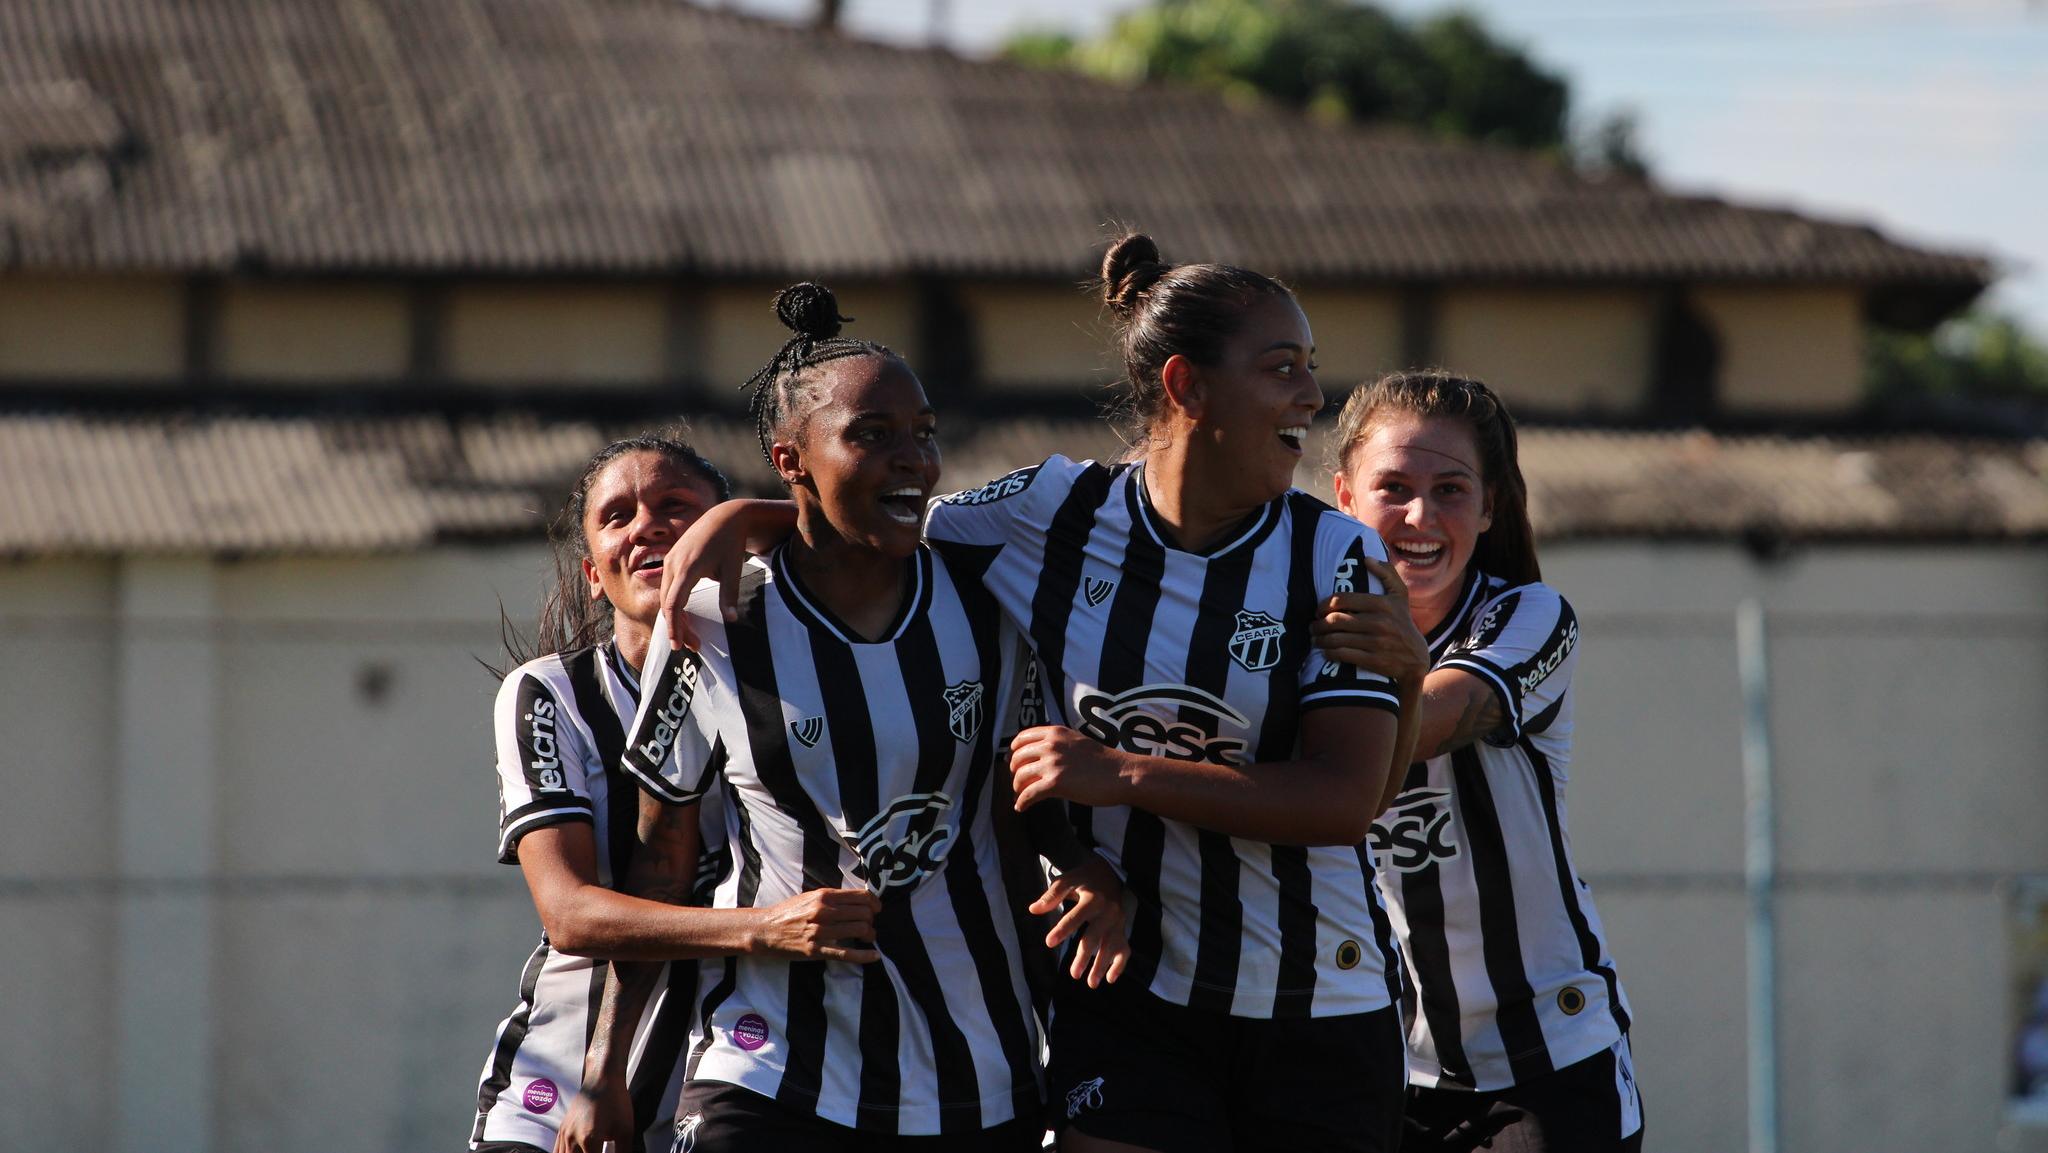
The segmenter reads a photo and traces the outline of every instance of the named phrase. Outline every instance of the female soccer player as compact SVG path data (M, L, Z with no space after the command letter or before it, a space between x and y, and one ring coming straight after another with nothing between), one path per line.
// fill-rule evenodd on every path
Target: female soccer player
M1339 417L1335 482L1338 505L1376 529L1392 551L1392 571L1377 569L1393 596L1348 596L1320 627L1328 653L1422 688L1419 755L1373 830L1380 888L1394 919L1408 973L1409 1150L1432 1150L1489 1141L1494 1149L1587 1153L1640 1148L1643 1121L1627 1036L1629 1012L1590 897L1570 861L1564 815L1579 630L1570 605L1541 579L1527 514L1513 423L1504 405L1484 384L1437 371L1392 374L1355 391Z
M1375 899L1366 834L1398 746L1396 690L1388 680L1323 658L1309 639L1319 604L1334 592L1373 587L1361 563L1386 556L1376 536L1356 522L1289 488L1309 422L1324 402L1312 372L1313 335L1288 289L1268 277L1229 266L1164 264L1151 239L1134 234L1111 247L1102 266L1104 299L1118 319L1130 401L1142 434L1142 461L1109 466L1059 457L931 505L926 533L956 573L970 572L1033 640L1057 724L1026 728L1011 745L1019 807L1065 799L1080 833L1123 871L1135 900L1131 973L1113 989L1067 979L1053 993L1051 1081L1063 1148L1392 1150L1397 1142L1404 1082L1387 919ZM738 535L765 533L777 511L739 501L707 517L670 556L663 597L733 561Z
M684 809L714 778L724 781L738 868L716 893L716 905L742 908L823 888L860 887L873 912L844 926L843 936L873 943L867 964L738 957L703 996L704 1034L690 1060L679 1125L694 1150L1036 1150L1044 1132L1038 1046L1022 951L997 851L997 809L1009 800L1002 760L1029 652L987 592L919 540L920 515L940 475L935 415L915 375L885 347L837 337L841 319L829 291L806 283L777 296L777 313L797 334L753 381L763 450L792 493L796 533L738 577L732 618L721 619L717 587L699 589L684 608L701 648L672 654L661 636L650 651L648 688L627 743L626 763L649 791ZM1054 939L1086 923L1075 963L1091 980L1114 979L1124 960L1118 881L1100 859L1047 846L1069 869L1038 904L1045 911L1086 883Z
M650 940L689 934L703 913L622 895L639 792L618 765L658 604L658 563L672 543L706 508L730 495L726 477L679 438L656 434L622 440L600 450L588 463L549 534L560 578L543 611L537 644L546 655L526 661L504 678L494 710L500 802L499 860L520 865L546 932L522 972L519 1005L501 1025L481 1079L471 1149L505 1152L551 1149L580 1095L586 1043L599 1004L593 990L605 974L601 957L639 955ZM663 994L641 1024L646 1056L602 1106L606 1123L625 1147L669 1148L678 1056L688 1032L696 966L679 962L668 972ZM723 825L712 817L704 873L715 878L723 853Z

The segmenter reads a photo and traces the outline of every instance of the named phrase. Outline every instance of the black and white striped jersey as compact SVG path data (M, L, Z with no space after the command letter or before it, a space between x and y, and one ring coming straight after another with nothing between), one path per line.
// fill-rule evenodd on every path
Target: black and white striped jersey
M737 869L714 896L720 907L762 907L818 887L866 887L881 897L874 964L742 957L707 969L700 1014L709 1026L690 1060L690 1079L734 1083L838 1124L895 1135L971 1133L1029 1114L1040 1106L1039 1044L990 812L1026 646L978 585L958 583L934 552L922 547L907 563L915 577L898 617L880 640L864 641L803 589L783 550L750 564L740 582L737 621L722 621L714 585L702 585L688 601L701 652L672 654L658 626L648 691L629 738L626 764L656 796L680 802L723 777Z
M1411 766L1402 793L1373 828L1381 889L1398 932L1409 980L1404 992L1411 1084L1496 1090L1563 1068L1612 1046L1628 1029L1629 1012L1590 895L1571 864L1564 795L1571 749L1572 691L1580 630L1570 606L1554 589L1539 583L1511 587L1474 569L1468 574L1457 609L1427 637L1435 668L1462 669L1492 686L1505 708L1504 726L1469 747Z
M1207 555L1178 549L1157 525L1138 466L1077 463L1056 455L1042 464L932 502L925 531L961 570L971 566L1008 614L1028 632L1045 671L1047 705L1058 721L1112 746L1139 753L1232 764L1283 761L1296 755L1302 712L1331 705L1399 709L1387 680L1323 658L1308 632L1321 599L1340 589L1377 589L1358 561L1386 555L1375 532L1307 495L1293 490L1266 504ZM1124 977L1168 1001L1248 1017L1326 1016L1374 1011L1392 1002L1391 934L1374 892L1369 847L1287 847L1237 838L1132 808L1071 806L1080 833L1118 866L1138 900L1131 931L1134 964Z
M593 825L600 884L617 888L630 860L639 793L620 766L626 730L638 702L638 677L611 643L528 661L505 678L497 697L494 718L500 797L499 861L516 865L519 840L536 829L571 821ZM584 1057L608 967L602 962L556 952L544 936L521 972L519 1004L500 1026L482 1073L471 1143L524 1142L551 1149L570 1099L581 1086ZM636 1116L649 1153L666 1153L672 1143L672 1118L681 1083L682 1056L690 1040L698 964L681 960L666 967L636 1033L630 1079ZM729 867L722 806L715 793L700 811L704 847L698 868L699 896L707 894Z

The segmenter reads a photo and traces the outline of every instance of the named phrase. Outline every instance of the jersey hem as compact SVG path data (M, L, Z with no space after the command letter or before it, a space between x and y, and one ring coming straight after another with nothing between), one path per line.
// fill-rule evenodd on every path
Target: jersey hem
M1013 1102L1018 1091L1028 1088L1033 1096L1040 1096L1041 1088L1035 1081L1014 1085L971 1102L864 1105L849 1102L846 1114L825 1110L821 1090L817 1087L795 1086L791 1091L807 1095L820 1105L803 1111L831 1123L864 1132L878 1132L872 1128L864 1129L851 1119L861 1112L878 1112L899 1115L912 1112L960 1113L972 1110L977 1114L977 1128L986 1129L1019 1119ZM784 1070L762 1062L728 1054L707 1053L690 1083L709 1081L736 1086L775 1100L783 1090ZM908 1137L940 1135L944 1129L919 1127L893 1130L894 1135Z
M499 840L499 864L518 865L517 843L528 834L543 828L570 823L595 824L594 813L586 807L573 807L532 814L523 818L503 831Z
M1447 1082L1441 1073L1426 1069L1416 1063L1416 1055L1410 1049L1408 1074L1409 1084L1419 1087L1453 1091L1494 1092L1515 1087L1517 1083L1511 1073L1501 1077L1481 1077L1474 1069L1474 1085L1468 1086L1454 1082ZM1545 1045L1552 1057L1553 1072L1567 1068L1611 1048L1628 1035L1627 1031L1617 1028L1585 1034L1597 1040L1591 1043Z

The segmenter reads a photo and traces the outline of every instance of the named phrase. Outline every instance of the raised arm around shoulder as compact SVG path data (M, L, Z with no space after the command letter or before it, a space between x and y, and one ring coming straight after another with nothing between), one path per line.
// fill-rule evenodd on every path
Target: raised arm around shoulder
M769 552L794 530L796 522L795 505L788 501L742 499L723 502L709 510L676 542L664 559L660 608L668 623L669 638L674 647L696 650L699 642L683 609L692 591L702 579L714 579L720 587L720 608L727 622L735 618L738 578L748 555Z
M1457 668L1439 669L1428 674L1423 683L1421 716L1415 756L1425 759L1441 756L1469 746L1505 725L1506 715L1498 691L1481 677Z
M1012 773L1020 810L1050 796L1091 805L1125 804L1228 835L1280 844L1351 845L1365 838L1383 792L1397 736L1398 718L1391 710L1346 705L1311 710L1302 720L1300 755L1289 761L1235 765L1179 760L1112 749L1072 729L1049 725L1023 731L1013 744Z

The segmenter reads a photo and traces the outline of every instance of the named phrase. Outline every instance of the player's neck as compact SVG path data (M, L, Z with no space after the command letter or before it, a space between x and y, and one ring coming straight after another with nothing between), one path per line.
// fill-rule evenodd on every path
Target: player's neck
M1461 574L1460 580L1445 586L1440 592L1424 596L1419 596L1411 592L1409 604L1411 620L1418 632L1426 636L1445 621L1455 609L1464 590L1465 580Z
M876 549L844 540L827 526L816 529L805 523L787 544L789 562L806 591L844 625L863 639L873 640L881 637L896 619L907 588L905 559L888 555Z
M1143 467L1144 491L1158 522L1170 532L1179 548L1195 552L1205 552L1265 502L1244 503L1221 492L1215 483L1199 483L1197 477L1225 475L1203 467L1191 451L1189 441L1162 445L1146 455Z
M623 613L614 612L613 635L619 654L628 666L637 672L642 670L651 640L652 632L651 625L645 625L628 618Z

